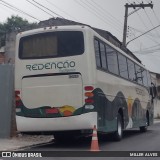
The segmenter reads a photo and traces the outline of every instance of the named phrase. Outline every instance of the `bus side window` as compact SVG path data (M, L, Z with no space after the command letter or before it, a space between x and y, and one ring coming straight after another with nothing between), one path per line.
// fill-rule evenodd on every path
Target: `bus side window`
M105 45L104 44L100 42L100 50L101 54L102 68L105 70L107 70L107 62L106 58Z
M147 75L148 87L151 87L151 76L149 72L147 70Z
M124 78L128 79L128 72L127 61L126 57L122 55L119 53L118 54L118 60L119 64L120 76Z
M134 64L131 60L127 59L128 68L129 76L129 80L134 81L136 80L135 73L135 69Z
M160 98L160 86L157 86L157 96L159 100Z
M143 84L142 77L142 68L139 66L135 64L136 73L135 71L136 75L136 80L138 84Z
M147 87L148 86L147 73L147 72L144 68L142 71L143 84L145 84L143 85Z
M96 60L96 64L98 68L101 68L101 63L100 50L99 41L98 40L94 40L95 52Z
M109 46L107 44L106 46L106 52L107 58L108 70L112 73L117 74L115 75L119 75L118 65L117 52Z
M152 97L152 103L154 98L155 99L157 95L157 88L155 84L151 82L150 93L150 94Z

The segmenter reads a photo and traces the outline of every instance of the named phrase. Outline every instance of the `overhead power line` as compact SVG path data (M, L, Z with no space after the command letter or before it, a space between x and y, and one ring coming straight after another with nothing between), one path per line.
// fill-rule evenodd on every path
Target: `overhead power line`
M146 15L148 19L152 26L153 28L154 26L150 18L145 9L144 10ZM155 30L156 34L160 37L159 32L158 34L157 30Z
M37 8L41 10L46 13L52 17L55 17L53 15L47 12L46 11L35 4L28 0L25 0Z
M105 10L104 12L103 9L96 8L98 7L92 4L92 3L87 0L83 0L85 1L80 1L83 3L88 6L88 7L92 9L92 11L93 11L98 15L102 17L103 17L104 20L111 25L117 30L120 32L122 32L123 26L122 28L122 24L120 27L120 24L117 24L117 20L116 22L111 19L110 18L107 14L106 16ZM121 27L121 29L119 28Z
M160 47L160 44L159 44L145 48L143 48L143 50L147 50L157 48L155 47ZM140 52L138 51L132 51L135 53L136 52Z
M127 41L127 45L134 40L146 34L159 27L160 27L160 25L159 25L155 27L142 34L137 37L133 39L128 42Z
M31 0L40 6L44 8L54 14L58 16L59 17L63 18L64 20L64 17L58 14L47 7L46 7L40 3L34 0Z
M103 15L107 15L104 17L107 19L112 23L116 24L118 27L119 29L120 25L122 28L123 26L122 22L117 19L111 14L97 3L92 0L91 1L91 2L88 0L85 1L89 4L100 13Z
M140 54L149 54L154 53L158 51L160 51L160 43L159 45L155 45L150 47L144 48L141 50L133 51L133 53Z
M46 1L51 5L58 9L65 14L74 19L77 21L78 21L76 18L69 14L65 11L61 9L61 8L54 4L53 3L53 2L48 1L50 0L44 0Z
M136 54L147 55L155 53L159 53L160 49L160 47L158 48L147 50L143 50L132 52Z
M98 8L106 13L108 14L106 15L110 15L110 16L114 21L119 23L119 24L123 26L123 24L120 20L115 17L109 12L107 12L109 11L105 9L93 0L91 1L98 7L100 7Z
M5 7L9 8L17 12L21 13L30 17L37 20L40 21L40 20L35 17L2 0L0 0L1 2L3 2L1 3L2 5L4 5ZM2 3L3 3L3 4Z
M18 12L13 10L7 6L5 6L5 4L0 3L1 7L1 9L0 13L3 14L5 14L1 12L2 10L6 12L10 12L10 14L15 14L13 13Z
M75 2L83 8L84 8L89 12L92 14L93 14L100 20L104 23L108 25L112 25L116 32L117 30L117 33L120 33L122 31L118 29L120 28L115 28L115 26L110 23L105 19L107 18L105 18L96 11L92 9L89 5L81 1L79 1L75 0Z
M107 18L103 15L105 14L101 13L102 12L96 9L98 8L94 8L96 7L91 3L86 0L84 1L86 2L82 1L80 2L82 3L89 8L92 9L93 12L97 14L97 15L101 17L105 20L109 22L106 22L114 26L115 28L115 25L111 23L113 23L113 21L107 20ZM119 30L119 26L117 26L117 28L120 32L122 30Z
M11 7L6 5L7 4L0 3L2 5L14 11L19 12L19 11ZM21 13L21 12L20 11L20 13Z
M142 30L139 29L135 28L134 28L130 26L129 25L129 29L136 31L134 32L144 33L146 31ZM153 38L158 38L160 37L156 34L150 33L146 34ZM148 30L149 30L149 29L148 28Z
M144 26L148 31L148 28L143 19L137 11L136 13L138 17L139 17L140 21Z
M153 34L149 32L149 33L146 34L146 37L150 40L151 40L155 43L159 45L160 45L160 42L154 38L159 38L159 36L157 35L153 35ZM146 31L143 31L136 29L132 27L129 27L135 31L140 33L142 34ZM149 30L148 28L147 32Z
M149 29L145 23L143 19L140 15L140 13L139 15L137 11L136 14L137 14L139 18L141 23L142 23L148 32ZM159 44L159 42L156 42L158 41L153 38L153 36L152 38L150 34L145 35L151 40L156 43ZM131 29L133 29L137 31L139 31L137 29L133 28ZM141 31L140 31L138 32L145 33ZM154 27L154 26L153 25L153 27Z
M159 24L160 24L160 20L156 14L154 10L153 11L153 12Z

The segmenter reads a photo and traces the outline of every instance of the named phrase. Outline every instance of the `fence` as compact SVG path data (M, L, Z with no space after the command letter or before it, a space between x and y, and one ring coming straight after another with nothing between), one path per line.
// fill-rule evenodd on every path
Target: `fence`
M0 65L0 138L9 138L11 136L13 128L12 130L12 127L14 114L13 113L14 108L13 105L14 104L13 101L14 82L14 69L13 65Z

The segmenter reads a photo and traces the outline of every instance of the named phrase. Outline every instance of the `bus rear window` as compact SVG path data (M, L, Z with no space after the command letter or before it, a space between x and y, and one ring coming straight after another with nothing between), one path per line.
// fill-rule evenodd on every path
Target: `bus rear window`
M57 32L53 32L37 34L24 37L23 36L20 40L19 51L19 58L22 59L50 58L61 57L71 56L83 54L84 50L84 42L83 33L79 31L59 31Z

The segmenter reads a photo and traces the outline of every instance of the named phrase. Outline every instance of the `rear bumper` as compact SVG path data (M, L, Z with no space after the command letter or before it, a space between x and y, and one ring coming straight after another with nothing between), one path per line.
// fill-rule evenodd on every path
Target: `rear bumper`
M89 112L91 113L87 113L75 116L68 117L52 118L30 118L26 117L16 116L17 128L18 131L23 132L35 132L60 131L79 130L88 129L92 129L95 124L97 127L97 112Z

